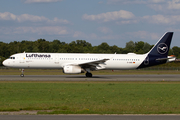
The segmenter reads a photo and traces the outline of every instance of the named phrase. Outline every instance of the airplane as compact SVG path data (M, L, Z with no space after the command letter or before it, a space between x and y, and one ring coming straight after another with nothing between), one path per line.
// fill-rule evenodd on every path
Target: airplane
M92 77L92 75L91 71L98 70L121 70L134 69L138 69L152 66L174 61L176 60L176 56L168 56L168 53L170 46L173 34L173 32L166 32L159 40L149 52L145 54L137 54L133 53L123 54L100 54L78 53L24 53L19 53L11 55L9 58L3 61L3 65L9 67L16 68L20 68L22 69L20 77L24 77L24 69L28 68L37 69L62 69L64 73L69 74L75 74L82 73L86 72L86 77Z

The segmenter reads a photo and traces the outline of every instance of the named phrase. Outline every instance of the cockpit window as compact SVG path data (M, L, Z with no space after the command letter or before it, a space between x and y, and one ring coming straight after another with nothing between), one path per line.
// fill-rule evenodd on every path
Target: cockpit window
M9 57L9 59L15 59L15 57Z

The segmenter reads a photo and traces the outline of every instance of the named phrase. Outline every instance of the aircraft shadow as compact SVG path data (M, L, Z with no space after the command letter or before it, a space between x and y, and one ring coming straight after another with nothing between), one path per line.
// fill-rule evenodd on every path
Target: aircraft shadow
M96 79L100 78L99 79L101 78L106 79L110 79L110 77L106 76L95 76L91 77L81 76L68 76L65 78L84 78L91 79L98 78Z

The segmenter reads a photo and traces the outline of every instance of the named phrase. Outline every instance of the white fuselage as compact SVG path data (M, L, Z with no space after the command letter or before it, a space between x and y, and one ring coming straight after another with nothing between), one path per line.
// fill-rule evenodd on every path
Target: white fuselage
M136 69L145 59L147 55L148 54L138 55L133 53L127 54L94 54L70 53L19 53L17 54L11 55L9 59L7 59L2 63L5 65L9 67L20 68L35 68L52 69L50 68L56 69L60 69L67 65L72 64L79 64L91 62L104 59L110 59L105 62L101 64L99 64L99 66L97 70L104 69L114 69L112 70L121 69Z
M23 72L24 68L30 68L51 69L63 69L63 72L67 74L76 74L86 72L86 77L92 77L92 73L89 71L96 70L102 70L106 69L117 70L132 69L136 69L148 67L156 65L163 64L167 62L175 61L176 57L172 56L168 56L168 52L170 47L171 39L172 41L173 32L166 32L159 40L149 52L145 54L136 54L132 53L126 54L91 54L85 53L87 54L77 53L24 53L18 53L10 56L10 58L3 61L3 65L8 67L21 68L22 72L21 77L25 76L24 75Z

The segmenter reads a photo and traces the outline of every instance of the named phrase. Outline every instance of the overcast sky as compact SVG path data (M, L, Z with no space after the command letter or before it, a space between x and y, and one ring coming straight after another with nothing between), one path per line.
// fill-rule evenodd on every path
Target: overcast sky
M131 40L135 42L140 41L148 42L150 44L155 44L164 33L168 31L174 32L173 40L171 46L180 46L180 0L0 0L0 41L8 43L12 41L21 41L23 40L34 41L40 38L42 38L52 42L56 38L62 42L70 43L72 41L81 40L85 40L93 45L98 45L102 43L102 42L106 42L110 45L116 45L120 47L125 47L125 44Z

